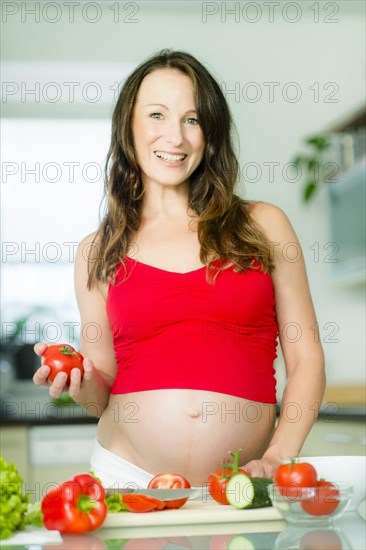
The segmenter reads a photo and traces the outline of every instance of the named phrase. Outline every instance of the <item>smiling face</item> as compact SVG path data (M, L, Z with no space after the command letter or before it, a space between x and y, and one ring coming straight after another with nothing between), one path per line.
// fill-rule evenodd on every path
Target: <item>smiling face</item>
M147 75L143 80L139 89L132 120L132 130L137 161L139 165L144 186L155 184L166 186L178 186L188 181L190 176L199 165L202 159L205 145L203 133L198 122L196 113L193 86L189 77L178 70L172 69L158 69Z

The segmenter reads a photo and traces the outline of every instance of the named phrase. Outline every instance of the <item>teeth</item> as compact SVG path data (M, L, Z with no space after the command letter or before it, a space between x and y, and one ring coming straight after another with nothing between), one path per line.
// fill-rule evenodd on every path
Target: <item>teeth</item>
M178 162L183 160L187 157L186 156L185 154L179 155L172 155L167 153L161 152L155 152L155 154L157 157L162 159L168 162Z

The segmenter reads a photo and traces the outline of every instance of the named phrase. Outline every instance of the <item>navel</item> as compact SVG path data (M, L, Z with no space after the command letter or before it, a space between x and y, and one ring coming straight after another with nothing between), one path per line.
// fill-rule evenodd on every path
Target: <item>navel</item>
M198 418L201 414L201 411L198 409L193 409L188 413L190 417L194 418Z

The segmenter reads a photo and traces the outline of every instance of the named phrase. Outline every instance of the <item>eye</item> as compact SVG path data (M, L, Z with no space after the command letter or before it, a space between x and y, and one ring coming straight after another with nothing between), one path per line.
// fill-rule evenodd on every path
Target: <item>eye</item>
M191 125L198 125L199 123L197 119L191 117L187 119L186 122Z
M162 114L157 112L154 112L150 114L150 117L154 119L158 119L157 120L161 119L163 115Z

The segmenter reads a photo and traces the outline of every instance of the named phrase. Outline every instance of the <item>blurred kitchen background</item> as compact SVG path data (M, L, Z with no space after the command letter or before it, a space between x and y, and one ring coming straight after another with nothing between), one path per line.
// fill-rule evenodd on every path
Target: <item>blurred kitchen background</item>
M43 442L58 438L58 460L64 460L73 438L83 440L78 424L73 437L71 426L66 427L68 443L62 448L60 435L47 426L49 420L62 425L62 415L50 409L40 423L36 405L20 405L16 395L31 395L29 381L38 363L30 349L34 341L69 342L78 346L79 320L73 287L73 258L80 238L97 229L103 190L103 170L110 137L111 116L120 85L135 66L151 54L167 47L189 51L204 63L220 83L230 105L237 130L237 142L241 171L238 193L249 198L278 204L289 216L302 245L327 363L328 388L324 405L329 414L351 407L356 416L364 413L365 385L365 3L358 1L202 2L190 0L184 1L90 2L2 2L2 184L1 221L2 243L2 400L7 418L16 421L24 436L22 445L29 445L29 430L36 430L30 452L33 463L43 471L45 458ZM346 454L364 452L365 438L358 425L354 435L349 422L344 432L336 434L333 442ZM3 429L7 450L18 446L13 424ZM284 381L284 363L280 353L276 363L280 399ZM33 400L46 407L48 397L37 387ZM286 335L290 339L301 337L295 322ZM96 425L85 414L82 423L89 422L92 436ZM296 251L288 247L288 261L296 261ZM23 466L25 472L30 459L27 453ZM317 327L308 327L317 339Z

